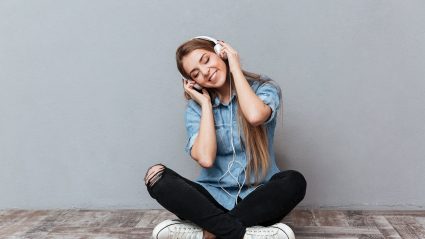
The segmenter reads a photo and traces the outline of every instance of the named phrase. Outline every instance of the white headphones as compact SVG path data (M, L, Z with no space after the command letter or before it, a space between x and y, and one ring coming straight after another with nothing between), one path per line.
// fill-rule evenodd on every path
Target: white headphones
M191 39L202 39L212 41L214 43L215 43L214 49L217 54L221 53L222 47L218 42L219 41L211 37L207 36L198 36Z
M231 161L229 162L227 170L219 179L218 182L220 186L230 197L234 197L235 199L235 204L238 204L237 200L241 191L242 188L245 182L246 176L246 171L244 165L240 162L234 159L236 154L233 142L233 126L232 105L232 100L230 100L230 116L231 140L231 144L233 151L233 157ZM236 196L231 195L230 193L221 186L220 181L228 172L232 178L237 182L239 190ZM244 180L242 184L242 186L239 182L238 177L236 177L229 171L232 167L234 162L238 163L242 168L244 172ZM222 47L218 42L218 40L208 36L198 36L191 39L202 39L211 41L215 44L214 47L214 51L219 55L222 49ZM230 99L232 96L232 86L230 81ZM228 75L230 75L230 72L228 72Z

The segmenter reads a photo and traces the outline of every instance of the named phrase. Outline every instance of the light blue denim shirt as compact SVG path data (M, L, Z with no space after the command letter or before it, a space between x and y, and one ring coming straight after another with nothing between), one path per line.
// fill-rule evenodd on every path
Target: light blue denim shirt
M246 158L244 142L238 131L236 93L233 92L231 100L228 105L222 104L217 96L214 100L213 108L217 145L216 159L212 167L208 168L201 168L200 174L195 182L203 186L216 200L220 204L230 211L237 203L237 195L243 199L257 188L252 185L249 188L244 182L245 176ZM272 176L280 171L275 162L275 155L273 147L273 140L276 123L277 114L280 108L281 91L280 87L266 82L261 84L261 82L248 79L249 84L258 97L271 108L272 112L270 117L264 124L267 129L268 147L270 158L270 166L264 179L258 186L260 186L269 181ZM185 148L186 153L190 154L193 145L199 131L201 115L201 106L191 99L187 103L185 114L185 123L187 134L187 142ZM232 127L233 133L233 144L235 151L235 158L233 164L229 163L233 160L233 151L231 139L231 131L230 127ZM254 183L254 175L252 172L251 179L251 183ZM261 79L271 79L262 74ZM232 124L229 123L232 109ZM239 182L239 188L236 178Z

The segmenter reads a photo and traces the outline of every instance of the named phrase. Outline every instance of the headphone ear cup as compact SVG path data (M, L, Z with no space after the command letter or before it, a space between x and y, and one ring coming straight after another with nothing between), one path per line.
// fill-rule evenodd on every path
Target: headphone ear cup
M221 49L222 51L222 46L220 44L216 44L214 47L214 49L216 53L216 54L220 55Z

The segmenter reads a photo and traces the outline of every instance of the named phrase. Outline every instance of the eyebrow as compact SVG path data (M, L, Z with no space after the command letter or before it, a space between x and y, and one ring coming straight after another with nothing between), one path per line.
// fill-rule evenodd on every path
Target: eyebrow
M206 53L203 53L199 60L200 63L203 57ZM197 69L198 68L195 68L191 71L190 71L189 75L191 75L193 71Z

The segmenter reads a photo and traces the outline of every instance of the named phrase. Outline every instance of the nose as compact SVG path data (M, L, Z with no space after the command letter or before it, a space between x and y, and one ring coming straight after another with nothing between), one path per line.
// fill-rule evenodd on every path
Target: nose
M209 68L207 67L202 67L201 70L202 75L203 73L204 79L208 80L207 79L207 78L209 75Z

